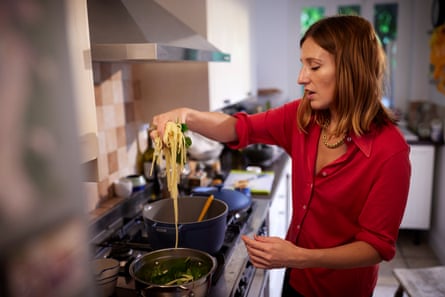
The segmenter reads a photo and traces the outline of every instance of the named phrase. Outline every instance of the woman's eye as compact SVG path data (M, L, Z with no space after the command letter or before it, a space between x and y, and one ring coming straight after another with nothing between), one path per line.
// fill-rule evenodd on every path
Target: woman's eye
M312 65L311 70L315 71L319 69L321 67L319 66L313 66Z

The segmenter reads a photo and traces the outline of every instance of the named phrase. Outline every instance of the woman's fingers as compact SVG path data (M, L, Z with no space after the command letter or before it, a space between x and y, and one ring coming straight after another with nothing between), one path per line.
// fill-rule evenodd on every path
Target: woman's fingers
M246 236L242 236L242 240L243 240L246 246L251 261L255 267L268 269L275 268L280 268L285 266L286 259L284 259L290 255L286 252L283 256L283 251L293 249L296 247L287 241L277 237L253 236L255 237L251 238Z

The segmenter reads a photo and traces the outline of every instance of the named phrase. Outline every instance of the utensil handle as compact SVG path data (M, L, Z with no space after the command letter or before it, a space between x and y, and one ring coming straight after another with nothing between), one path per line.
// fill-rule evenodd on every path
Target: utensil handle
M202 209L197 221L200 222L202 221L208 210L214 198L213 194L212 196L211 194L206 201L204 206L203 209Z

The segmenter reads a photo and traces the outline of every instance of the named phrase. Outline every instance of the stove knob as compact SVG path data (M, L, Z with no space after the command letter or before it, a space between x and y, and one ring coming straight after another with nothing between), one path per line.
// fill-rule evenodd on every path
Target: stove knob
M246 291L247 287L247 282L245 277L242 277L239 282L238 287L235 294L235 297L241 297L245 296Z
M245 277L241 278L241 279L239 283L239 287L245 288L247 285L246 277Z
M244 297L245 295L246 288L244 287L238 287L234 295L234 297Z

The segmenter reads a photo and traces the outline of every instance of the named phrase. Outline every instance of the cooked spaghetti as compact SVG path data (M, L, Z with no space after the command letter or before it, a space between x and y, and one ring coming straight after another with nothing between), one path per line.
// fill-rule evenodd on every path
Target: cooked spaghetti
M178 230L178 204L177 200L178 196L178 185L180 181L180 176L186 162L187 149L190 144L190 140L182 133L186 130L185 126L178 123L171 122L167 122L162 140L160 137L155 137L154 142L154 151L151 175L155 164L160 165L161 160L165 157L167 188L173 200L174 210L174 215L176 234L175 248L177 248L179 239Z

